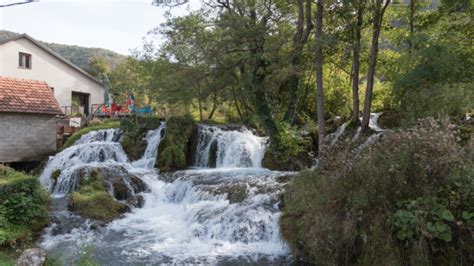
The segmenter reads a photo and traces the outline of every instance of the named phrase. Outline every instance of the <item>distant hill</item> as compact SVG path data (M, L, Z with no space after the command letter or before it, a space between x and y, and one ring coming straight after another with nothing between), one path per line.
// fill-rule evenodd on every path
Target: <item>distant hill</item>
M68 45L52 43L48 43L39 41L63 57L84 70L89 71L90 67L89 63L90 59L96 56L103 57L109 65L113 68L117 66L120 62L126 58L126 56L117 53L106 49L100 48L90 48L73 45ZM4 30L0 30L0 41L4 39L10 38L14 36L20 34L13 32Z

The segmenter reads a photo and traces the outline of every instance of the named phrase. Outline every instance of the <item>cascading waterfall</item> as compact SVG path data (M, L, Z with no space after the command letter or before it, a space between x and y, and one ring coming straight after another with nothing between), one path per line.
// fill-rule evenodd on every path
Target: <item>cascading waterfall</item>
M209 167L214 166L218 168L223 167L261 167L261 162L265 152L267 138L256 136L251 131L244 127L239 130L226 130L215 126L203 125L198 125L196 156L194 165L198 167ZM212 162L211 157L215 157Z
M69 175L68 171L77 172L81 166L106 167L117 165L136 175L145 183L149 190L140 194L144 199L143 208L134 208L122 218L112 222L104 227L94 225L94 221L83 221L70 230L58 230L62 222L55 223L46 229L40 245L53 255L57 254L68 264L74 264L78 258L78 251L90 245L95 247L90 255L101 265L117 265L184 264L196 263L207 264L221 264L225 263L248 264L288 263L291 258L289 248L280 238L278 222L280 214L279 207L279 197L284 185L281 177L290 173L271 171L260 167L266 144L266 138L256 136L246 129L230 130L212 126L200 125L197 134L195 165L199 168L175 172L158 174L153 168L164 125L157 129L149 132L146 137L148 145L141 160L129 163L119 143L107 137L99 139L94 136L83 137L91 140L79 143L63 151L50 160L42 176L42 181L51 180L50 176L55 169L62 169L61 174L54 189ZM98 147L108 148L107 154L102 156ZM203 168L211 165L214 156L216 168ZM77 220L74 215L68 213L68 219ZM49 188L52 183L42 182ZM75 188L63 189L69 191Z
M136 168L142 168L151 169L154 167L156 160L158 149L159 144L162 138L162 134L163 130L165 127L165 123L162 123L158 128L154 130L150 130L147 134L146 138L147 142L147 146L143 156L142 158L132 163L132 165Z

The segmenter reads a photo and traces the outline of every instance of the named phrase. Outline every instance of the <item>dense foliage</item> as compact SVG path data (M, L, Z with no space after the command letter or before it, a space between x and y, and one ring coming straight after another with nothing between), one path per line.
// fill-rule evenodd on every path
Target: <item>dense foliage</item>
M167 117L189 112L198 121L214 120L245 123L258 128L269 136L274 159L284 162L290 157L284 151L297 151L302 146L298 134L301 126L312 135L319 135L315 142L324 141L325 125L316 120L318 106L324 106L321 120L331 121L341 116L357 124L359 115L364 114L363 127L369 111L390 111L403 120L396 124L407 126L425 116L460 118L473 110L474 51L473 47L472 6L466 1L423 1L351 0L339 2L329 1L314 2L301 0L290 3L278 1L210 1L197 11L181 17L168 17L167 21L153 31L166 39L160 48L146 42L143 48L110 73L112 90L120 95L134 92L137 104L154 106L159 115ZM318 94L316 88L317 80L321 80L323 96ZM312 149L318 149L319 145L312 145ZM322 47L322 55L316 52Z
M0 247L13 247L25 242L31 241L34 234L40 230L47 224L48 220L46 209L49 199L47 193L41 186L36 178L20 172L14 171L13 169L0 165Z
M472 141L464 147L458 145L452 125L442 126L430 119L420 121L418 125L405 131L387 133L381 142L362 151L345 147L327 154L316 170L303 172L292 180L287 188L283 198L284 208L281 220L282 235L287 239L295 252L303 252L310 261L331 265L359 264L364 265L469 265L474 262L473 252L474 244L474 169L472 163L474 158Z

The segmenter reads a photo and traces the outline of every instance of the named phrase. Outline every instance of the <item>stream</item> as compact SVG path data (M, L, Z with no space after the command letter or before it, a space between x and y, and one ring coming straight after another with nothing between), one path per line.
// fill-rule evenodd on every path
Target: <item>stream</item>
M280 216L279 202L285 178L292 173L273 171L261 167L268 139L254 135L250 130L243 127L229 129L216 126L198 125L193 164L188 170L160 174L154 167L158 148L166 127L164 123L155 130L149 131L146 137L147 146L142 158L136 161L129 160L120 143L121 132L116 129L94 131L83 136L72 146L51 157L40 178L41 183L53 194L53 206L50 213L53 222L45 229L39 243L52 257L58 258L66 265L76 264L85 254L101 265L131 265L186 264L241 265L289 264L292 260L290 249L280 236L278 221ZM67 211L67 196L78 188L78 179L93 170L109 174L109 192L118 200L130 206L131 211L119 219L107 224L81 217ZM121 196L116 186L118 182L127 188L127 196ZM57 170L61 171L55 182L50 176ZM141 184L147 187L140 190Z

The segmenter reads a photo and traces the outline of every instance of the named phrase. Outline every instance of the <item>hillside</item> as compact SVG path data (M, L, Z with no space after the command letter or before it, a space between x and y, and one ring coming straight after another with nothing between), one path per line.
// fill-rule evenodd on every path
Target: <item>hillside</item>
M66 45L62 44L50 43L39 41L60 55L74 64L87 71L91 68L89 64L91 58L95 56L103 57L109 65L113 68L119 64L125 57L125 56L109 50L101 48L92 48L84 47L73 45ZM6 39L14 36L20 33L13 32L4 30L0 30L0 40Z

